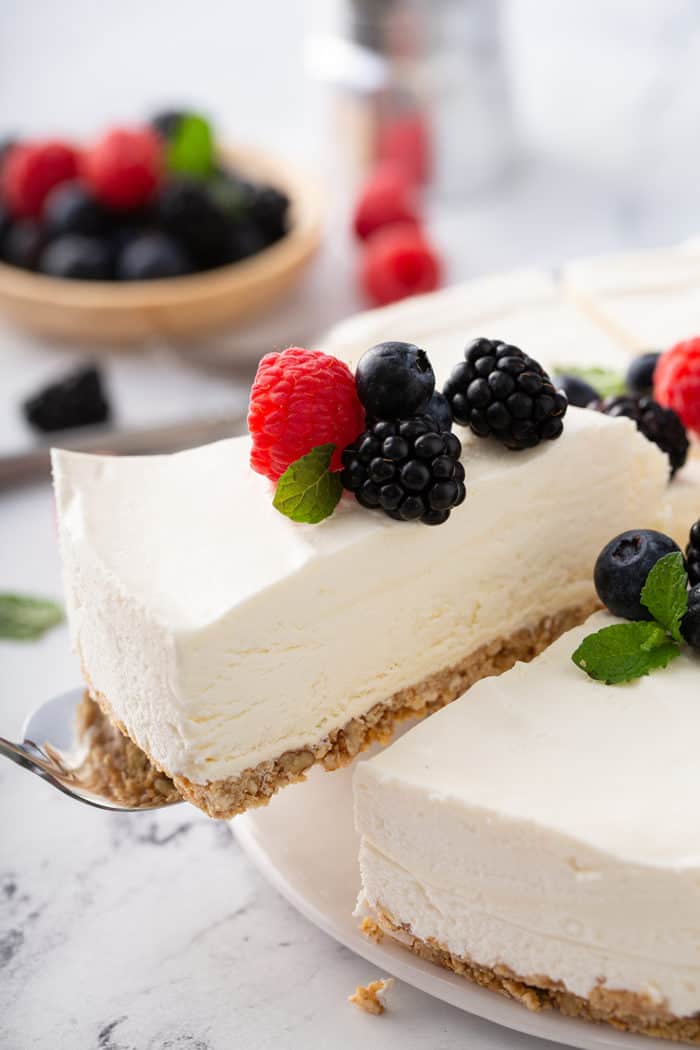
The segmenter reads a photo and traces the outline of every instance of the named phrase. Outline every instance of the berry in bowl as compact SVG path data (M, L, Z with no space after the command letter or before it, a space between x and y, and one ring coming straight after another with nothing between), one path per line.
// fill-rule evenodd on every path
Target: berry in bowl
M316 192L285 165L257 152L223 148L215 142L210 126L200 115L184 112L166 112L140 127L113 127L83 147L60 139L9 142L0 148L0 309L18 324L50 337L110 345L139 343L154 337L184 340L225 328L267 306L296 279L318 245L320 226Z

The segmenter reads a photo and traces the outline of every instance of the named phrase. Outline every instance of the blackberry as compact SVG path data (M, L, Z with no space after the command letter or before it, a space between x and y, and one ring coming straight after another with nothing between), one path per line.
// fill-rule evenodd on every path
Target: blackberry
M273 187L262 185L254 185L250 200L250 217L254 224L258 226L268 245L280 239L286 234L288 227L289 198L281 191Z
M653 379L656 366L661 355L659 351L649 351L638 356L632 360L626 372L625 381L629 394L637 396L653 396Z
M568 404L565 394L556 390L550 378L541 365L518 348L500 341L481 338L473 341L464 351L465 360L454 368L443 390L450 404L455 422L468 427L479 437L493 436L509 449L520 450L534 447L542 441L557 439L563 431L563 420Z
M155 201L155 222L159 228L182 243L199 268L207 268L221 264L225 257L229 232L227 217L203 183L184 179L180 179L166 184Z
M700 584L700 519L692 525L690 532L689 541L685 551L688 575L691 586L696 586Z
M366 508L382 510L392 518L403 521L419 520L426 525L439 525L447 521L451 510L461 504L466 497L465 472L461 460L461 443L453 433L439 432L430 417L420 415L405 420L383 420L375 423L343 451L341 479L344 487L355 494L357 501Z
M688 599L688 607L681 623L681 633L688 644L694 649L700 651L700 585L696 585L689 590Z
M597 406L601 412L612 417L625 417L634 421L639 431L649 440L656 444L669 458L671 478L685 464L689 448L689 442L685 428L678 414L672 409L664 407L649 397L638 397L623 395L606 399Z
M234 222L229 229L226 249L223 262L228 263L234 263L258 253L266 247L265 239L259 229L252 222Z
M88 425L103 423L110 418L110 406L103 389L100 373L94 365L71 372L62 379L43 388L35 395L25 401L22 407L24 416L30 425L41 432L49 432Z

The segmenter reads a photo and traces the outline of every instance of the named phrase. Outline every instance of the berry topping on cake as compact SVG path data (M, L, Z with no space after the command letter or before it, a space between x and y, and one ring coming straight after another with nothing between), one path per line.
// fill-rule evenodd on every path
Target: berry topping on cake
M654 371L654 397L661 404L674 410L679 416L686 427L700 437L700 336L679 343L661 355Z
M375 423L344 450L342 457L343 467L341 478L344 487L354 493L359 504L370 509L380 509L396 520L405 521L419 520L426 525L439 525L447 521L451 510L463 502L466 495L464 468L460 460L462 444L454 434L439 431L428 417L421 415L401 420L382 420Z
M110 407L103 388L100 373L93 365L70 373L62 379L45 387L23 404L23 412L30 425L42 432L51 432L70 428L103 423L110 417Z
M700 585L700 519L693 524L690 531L689 542L686 548L686 558L689 581L692 586Z
M653 392L655 368L661 355L659 351L648 351L634 358L628 367L625 377L626 387L630 394L640 397L652 396Z
M57 140L17 144L11 148L3 164L3 195L12 214L17 217L38 218L41 214L45 200L52 189L59 184L75 177L78 170L78 153L71 145Z
M435 250L425 235L415 226L404 223L383 227L372 235L364 247L360 270L360 282L369 301L378 306L386 305L410 296L434 291L440 286L442 273L441 262Z
M576 407L585 408L600 399L600 394L590 383L580 376L563 373L554 375L553 384L564 393L569 404Z
M606 398L597 406L601 412L612 417L625 417L634 421L639 431L649 440L656 444L669 458L671 478L686 463L689 446L689 442L685 428L677 413L673 409L664 407L650 397L623 396Z
M601 600L614 615L630 620L653 620L651 612L642 602L641 595L649 573L660 559L671 553L680 553L678 546L671 538L654 530L632 530L619 534L603 548L595 564L594 579L596 590Z
M369 176L356 203L353 224L357 237L364 240L376 231L384 227L399 223L409 223L415 226L418 222L414 182L396 165L388 164L380 167Z
M107 133L85 152L83 160L83 174L94 196L110 208L127 210L139 207L151 199L160 181L163 163L163 150L161 138L150 128L115 128Z
M377 344L365 352L357 365L356 374L357 393L369 420L405 418L421 413L433 394L435 386L435 376L427 354L424 350L410 343L396 341Z
M288 467L317 447L332 443L335 448L330 465L331 472L341 470L341 451L356 438L365 425L365 414L358 395L353 375L344 363L322 352L296 347L291 347L281 352L268 354L260 362L251 393L248 417L248 425L252 437L251 464L253 469L274 481L278 480Z
M690 589L688 596L688 605L687 610L681 622L681 632L686 642L694 649L700 651L700 584L697 584Z
M479 437L493 436L509 449L520 450L534 447L544 440L552 440L561 436L567 405L566 396L555 388L542 366L517 347L495 340L480 338L473 341L464 351L465 360L454 368L444 388L455 422L468 427Z

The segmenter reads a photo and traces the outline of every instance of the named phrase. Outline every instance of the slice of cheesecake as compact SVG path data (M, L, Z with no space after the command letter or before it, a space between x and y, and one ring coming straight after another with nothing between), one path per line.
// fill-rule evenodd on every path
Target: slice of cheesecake
M601 612L584 625L566 634L533 662L479 683L464 697L415 728L375 758L358 764L354 779L356 822L362 837L360 910L417 954L536 1009L552 1005L568 1014L612 1022L615 1026L700 1044L700 829L695 812L700 783L698 758L700 657L687 650L667 669L623 686L607 687L585 676L570 660L582 637L614 620Z
M666 526L667 461L655 446L641 438L631 422L571 408L561 439L518 454L463 433L468 498L439 529L396 521L344 499L332 517L317 526L295 524L273 509L271 484L250 470L248 438L233 439L170 456L118 458L54 451L54 474L69 617L73 639L91 695L161 770L173 778L183 795L215 816L228 816L265 802L276 789L300 777L316 761L331 769L349 760L375 738L386 739L397 719L432 711L461 694L473 682L533 656L596 606L590 573L596 556L610 535L629 527Z

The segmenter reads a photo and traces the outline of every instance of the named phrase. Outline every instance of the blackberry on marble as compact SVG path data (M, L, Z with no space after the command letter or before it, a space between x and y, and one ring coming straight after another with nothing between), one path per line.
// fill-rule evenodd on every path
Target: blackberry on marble
M556 390L550 378L541 365L517 347L495 340L481 338L475 340L465 349L464 360L453 369L443 391L449 402L455 422L468 427L479 437L494 437L511 450L521 450L535 447L543 440L555 440L563 432L563 420L568 404L565 394Z
M430 417L422 415L408 419L377 421L343 451L341 477L344 488L353 493L360 504L369 509L377 509L400 521L418 520L427 525L442 525L449 517L451 511L466 499L465 472L461 460L461 443L453 433L439 431Z
M689 581L691 586L696 586L700 584L700 519L692 525L690 532L689 541L685 551Z
M685 428L679 416L673 409L664 407L650 397L621 396L607 398L597 406L601 412L612 417L625 417L634 421L638 429L646 438L654 443L668 456L671 477L686 463L689 447L689 442Z

